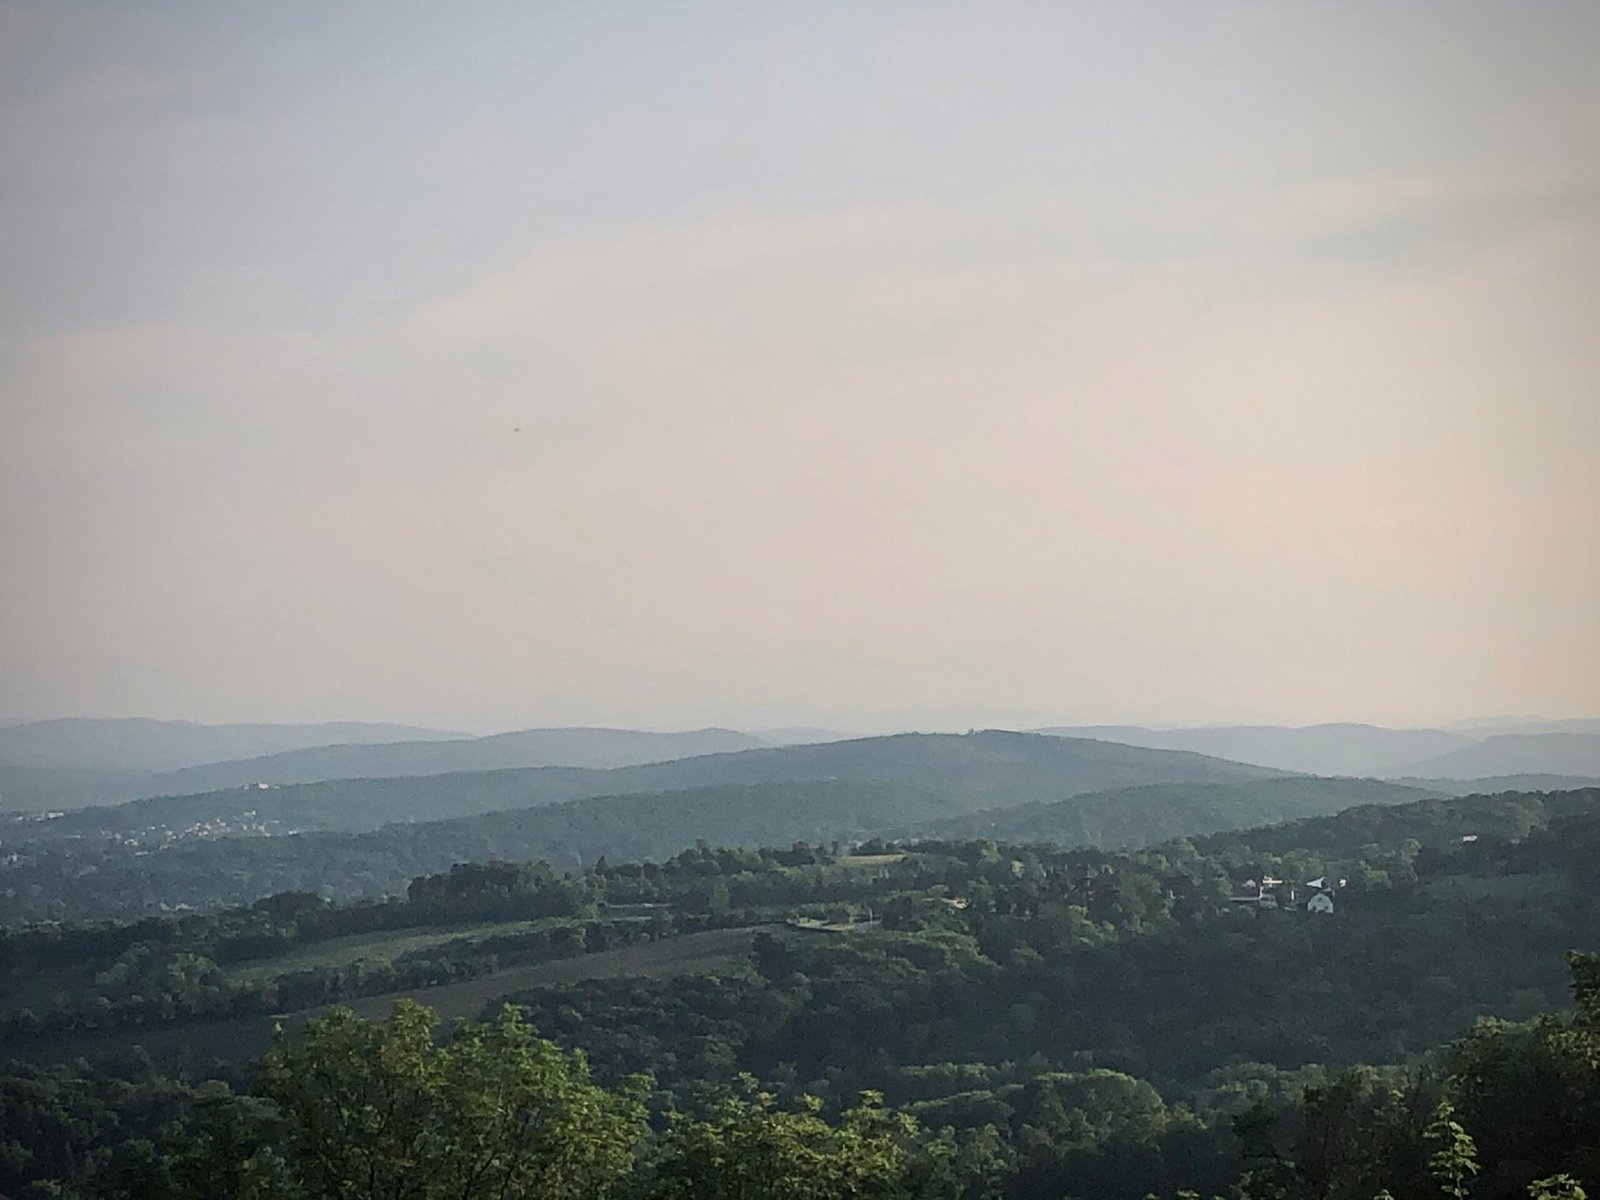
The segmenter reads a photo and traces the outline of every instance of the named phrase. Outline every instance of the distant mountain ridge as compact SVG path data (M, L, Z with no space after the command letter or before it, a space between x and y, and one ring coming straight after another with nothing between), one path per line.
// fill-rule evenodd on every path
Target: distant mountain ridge
M1134 726L1059 726L1036 731L1056 736L1095 737L1133 745L1182 750L1309 774L1390 779L1435 777L1462 780L1533 776L1600 776L1600 719L1535 720L1507 718L1468 727L1398 729L1355 723L1336 723L1302 726L1251 725L1161 729Z
M1537 773L1456 779L1440 777L1400 776L1386 781L1397 785L1417 788L1441 795L1464 796L1474 794L1495 794L1505 792L1537 793L1560 792L1600 788L1600 775L1582 776Z
M1495 734L1473 744L1427 759L1407 764L1402 773L1409 776L1466 779L1493 776L1509 776L1542 774L1591 777L1600 775L1600 733L1572 732Z
M965 735L909 735L721 755L605 771L553 768L383 780L356 780L272 789L247 788L83 810L52 821L17 823L27 854L58 863L73 881L58 897L64 911L85 914L248 902L272 892L309 890L336 896L393 894L415 877L467 861L543 859L566 871L590 865L598 858L661 858L704 842L752 846L840 840L924 827L974 811L1109 791L1108 811L1126 807L1117 797L1128 786L1148 782L1171 784L1159 803L1129 810L1132 821L1155 822L1139 839L1231 827L1264 811L1260 801L1248 797L1239 806L1248 817L1228 816L1232 804L1209 789L1300 779L1278 772L1189 754L993 730ZM246 834L267 820L308 829L296 836L188 836L150 854L152 824L181 829L206 822L221 823L249 814L249 822L208 832ZM1199 805L1184 801L1186 789L1207 796ZM136 836L134 846L102 835Z
M778 746L844 741L859 738L861 734L808 726L794 727L764 728L747 731L752 736L769 745Z
M1396 729L1356 723L1332 723L1300 727L1267 725L1158 729L1135 726L1064 726L1036 731L1055 736L1102 738L1131 745L1187 751L1302 773L1333 776L1384 776L1398 768L1475 744L1480 738L1467 732L1432 729Z
M551 766L603 769L763 747L772 744L755 736L723 728L668 733L583 727L534 729L478 737L422 730L425 738L382 737L382 733L410 731L402 726L291 726L310 741L321 731L330 737L354 732L360 735L339 743L318 742L261 755L205 760L171 769L137 770L127 764L167 752L166 746L142 747L136 739L149 727L142 723L115 729L122 739L96 745L92 738L56 735L60 749L55 762L41 762L37 746L24 745L7 757L4 735L0 730L0 809L78 808L159 796L186 795L264 783L273 785L302 784L345 779L390 778ZM69 766L58 761L87 740L89 765ZM155 723L158 733L169 733L165 723ZM103 765L120 756L120 766ZM229 727L188 727L215 731Z
M161 796L184 796L260 784L283 787L340 781L399 779L518 769L616 769L751 750L873 741L820 728L798 727L747 731L719 728L666 732L580 727L540 728L483 736L406 726L355 722L305 725L205 725L182 721L70 719L0 724L0 811L72 809ZM1048 727L1035 734L1194 754L1293 773L1348 777L1375 777L1456 791L1476 780L1557 787L1600 776L1600 719L1499 718L1445 729L1394 729L1352 722L1297 727L1261 725L1162 729L1122 725ZM574 799L568 785L559 785L553 799ZM699 786L700 780L674 780L664 786ZM415 806L409 798L399 803L404 812Z
M1336 813L1352 806L1404 804L1440 796L1441 792L1366 779L1295 776L1233 783L1191 784L1158 784L1091 793L1057 801L973 812L922 823L897 832L897 837L955 839L979 837L1012 842L1050 841L1067 846L1091 845L1104 848L1142 847L1168 840Z
M371 779L552 766L605 769L768 747L769 743L746 733L714 728L668 733L592 728L555 728L527 730L454 741L412 741L372 745L333 745L301 749L263 757L208 764L150 777L138 783L146 795L182 795L259 783L296 784L345 779Z
M1509 792L1433 798L1402 805L1355 805L1334 814L1243 830L1223 831L1195 841L1208 854L1223 848L1250 853L1284 853L1295 849L1325 855L1354 855L1366 844L1396 845L1411 837L1425 847L1460 849L1464 836L1516 840L1562 816L1593 814L1600 810L1600 789L1589 788L1541 793Z
M467 734L396 724L345 722L314 724L208 724L141 718L64 718L0 726L0 764L19 767L111 770L124 772L167 771L218 761L278 753L315 746L467 738Z
M1479 739L1499 734L1579 733L1600 733L1600 718L1564 718L1556 719L1532 717L1494 717L1455 723L1447 727L1452 730L1467 731Z
M850 781L893 784L972 800L968 807L996 807L1149 783L1207 783L1272 778L1283 772L1186 753L1004 731L967 734L905 734L832 743L739 751L604 770L552 767L376 779L350 779L268 788L238 788L186 796L160 797L72 813L49 824L48 830L61 835L162 826L175 829L218 818L276 822L286 829L360 831L399 821L429 821L601 796L765 783Z

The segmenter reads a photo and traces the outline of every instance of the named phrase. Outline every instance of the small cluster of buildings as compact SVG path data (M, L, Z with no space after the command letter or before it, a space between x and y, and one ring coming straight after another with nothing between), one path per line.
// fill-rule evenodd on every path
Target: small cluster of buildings
M1235 905L1247 905L1263 909L1278 909L1299 907L1303 902L1305 910L1312 913L1331 914L1335 911L1335 896L1338 888L1345 885L1346 880L1331 881L1324 875L1300 885L1289 884L1284 881L1265 874L1259 879L1246 879L1235 887L1231 900Z

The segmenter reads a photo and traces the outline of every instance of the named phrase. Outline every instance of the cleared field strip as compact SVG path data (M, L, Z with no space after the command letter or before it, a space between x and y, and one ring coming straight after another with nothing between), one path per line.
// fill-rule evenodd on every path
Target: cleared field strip
M493 1000L541 986L579 982L587 979L720 973L745 963L757 933L782 928L771 924L696 933L513 969L471 980L365 998L343 1004L369 1018L383 1018L398 999L408 998L434 1009L444 1020L478 1017ZM0 1056L38 1063L69 1061L78 1057L101 1058L141 1049L156 1059L217 1058L234 1060L258 1057L270 1046L272 1026L279 1023L291 1030L327 1010L323 1008L270 1017L250 1017L194 1022L189 1024L50 1037L3 1047Z
M407 997L432 1009L445 1020L478 1017L488 1003L500 997L541 986L579 982L583 980L632 976L665 977L682 974L711 973L727 969L747 958L757 931L781 928L773 925L706 931L504 971L470 980L364 998L343 1005L368 1018L385 1017L397 1000ZM317 1009L285 1017L286 1024L303 1021L326 1009Z
M489 936L527 932L578 923L572 918L546 919L517 922L491 922L421 929L408 929L349 935L311 944L272 958L240 964L227 970L234 981L272 978L306 969L347 967L357 962L387 964L407 953L424 950L460 939L479 940Z

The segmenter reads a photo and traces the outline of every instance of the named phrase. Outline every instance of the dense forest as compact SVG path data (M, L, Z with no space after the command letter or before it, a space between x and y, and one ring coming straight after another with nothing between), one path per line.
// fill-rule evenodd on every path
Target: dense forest
M1055 802L972 812L965 797L890 782L840 781L734 785L586 799L433 822L398 823L364 834L194 836L152 843L143 838L74 836L12 841L14 860L0 870L0 921L136 915L241 903L284 891L314 891L342 898L382 896L403 889L411 878L466 861L539 859L578 872L603 858L664 859L704 839L745 847L888 837L902 839L986 836L1016 840L1050 840L1069 845L1140 846L1169 839L1330 812L1358 803L1404 803L1430 793L1371 781L1292 778L1229 784L1171 784L1093 793Z
M405 1161L413 1195L847 1196L1140 1197L1183 1193L1308 1197L1573 1195L1600 1185L1600 1008L1594 950L1600 899L1600 791L1363 804L1331 816L1116 851L989 838L743 849L697 845L658 862L601 860L578 872L525 863L470 863L415 878L402 896L343 904L300 892L179 918L21 926L0 937L2 1192L14 1196L187 1196L229 1178L233 1196L397 1195L371 1173ZM429 1032L431 1016L401 999L480 1023Z

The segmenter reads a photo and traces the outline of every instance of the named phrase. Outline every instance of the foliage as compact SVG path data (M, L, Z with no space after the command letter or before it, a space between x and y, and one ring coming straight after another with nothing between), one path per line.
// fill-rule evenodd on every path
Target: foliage
M978 809L1044 801L1138 784L1239 782L1274 777L1280 772L1198 756L1075 739L987 730L967 735L908 735L708 756L607 770L553 767L385 779L350 779L298 786L237 788L195 795L168 795L38 820L30 816L0 817L0 837L17 860L0 864L0 922L146 913L244 903L280 891L315 891L339 898L374 897L402 890L408 879L466 861L544 859L560 869L582 869L600 858L661 858L703 839L748 846L858 838Z
M270 1150L295 1188L311 1196L355 1200L368 1197L471 1200L520 1195L561 1198L605 1197L630 1175L645 1125L637 1088L612 1093L590 1084L582 1057L537 1038L510 1008L493 1023L461 1025L443 1046L434 1044L434 1016L420 1007L402 1002L383 1024L369 1023L340 1010L314 1023L298 1041L281 1040L263 1063L261 1091L278 1109Z
M271 1011L264 1004L402 987L408 972L482 972L490 996L500 967L713 927L762 926L736 936L749 960L665 978L585 978L516 995L517 1010L437 1040L431 1018L404 1004L378 1026L339 1013L280 1040L254 1075L223 1065L177 1080L138 1061L0 1068L0 1194L99 1197L256 1197L471 1194L483 1178L540 1195L581 1188L623 1196L742 1195L781 1179L783 1194L1138 1200L1147 1193L1341 1200L1569 1196L1600 1184L1600 958L1563 952L1591 941L1600 909L1595 876L1600 794L1428 801L1121 852L973 839L749 850L698 843L660 863L606 861L578 874L492 860L416 878L405 899L338 905L302 891L178 919L30 927L0 935L0 971L13 1049L74 1056L70 1033L157 1021L186 1037L204 1016ZM1322 917L1291 901L1314 878L1334 881L1336 913ZM570 1135L599 1155L540 1156ZM359 956L404 934L408 948L380 962ZM1249 904L1232 899L1244 878L1256 881ZM1572 1012L1557 1013L1570 976Z
M917 1124L910 1117L885 1111L877 1094L869 1093L834 1126L820 1117L821 1100L805 1096L798 1111L782 1111L771 1093L759 1091L752 1077L741 1078L739 1091L715 1101L700 1120L676 1114L663 1140L650 1188L652 1200L897 1200L910 1195L917 1158Z
M1432 1152L1428 1160L1428 1168L1444 1194L1462 1200L1467 1194L1467 1182L1479 1172L1476 1144L1463 1127L1455 1120L1453 1108L1446 1099L1439 1104L1434 1119L1424 1131L1424 1138Z

